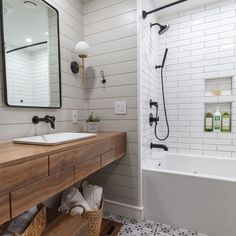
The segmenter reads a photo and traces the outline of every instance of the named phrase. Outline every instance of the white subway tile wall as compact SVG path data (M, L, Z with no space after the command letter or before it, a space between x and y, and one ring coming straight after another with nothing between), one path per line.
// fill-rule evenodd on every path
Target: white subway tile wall
M30 78L32 86L33 104L35 104L39 106L49 106L50 104L50 95L49 97L50 89L49 79L48 60L48 53L47 49L44 49L39 51L33 52L31 54L31 78Z
M7 64L6 69L8 77L7 84L7 85L9 89L8 100L9 104L16 104L20 105L22 101L24 103L22 104L30 105L32 100L33 100L32 85L31 78L31 53L30 53L26 51L17 51L10 53L6 54L6 58Z
M157 26L152 27L154 28L150 28L150 23L154 23L159 22L155 14L149 15L144 21L141 17L139 20L139 30L140 34L139 38L140 50L140 62L139 60L140 68L140 81L139 85L140 89L140 115L141 135L140 139L141 149L141 158L143 162L146 158L150 158L153 153L150 148L150 143L155 142L154 135L154 129L149 124L149 115L151 111L155 115L156 112L154 108L150 109L149 103L150 99L157 102L159 100L158 93L158 87L159 87L157 70L156 72L155 67L159 62L158 57L158 45L159 33L158 35L159 27ZM154 7L151 0L141 0L141 9L145 9L147 11L154 9ZM175 84L172 85L175 86Z
M84 20L84 39L91 45L91 52L85 62L87 67L86 74L86 91L88 102L88 113L94 112L101 116L101 131L111 131L127 131L127 143L128 147L126 157L122 160L110 165L106 168L94 176L97 183L104 186L105 198L111 200L135 206L140 206L139 171L140 173L138 151L138 110L137 105L138 101L137 88L137 21L136 16L137 4L137 0L112 0L108 1L104 0L85 1L83 6ZM127 115L115 115L115 101L124 100L127 102ZM107 82L105 88L101 82L102 79L100 73L103 69Z
M70 0L65 1L63 0L49 0L48 2L54 6L59 10L60 18L60 34L61 54L62 76L62 109L54 110L56 109L37 109L15 108L9 108L4 105L3 98L3 85L2 66L2 62L0 58L0 82L1 80L0 89L0 140L6 140L18 137L27 136L44 133L48 131L50 125L46 124L33 125L31 121L33 116L36 115L42 117L48 114L56 116L57 120L56 125L56 132L67 131L78 131L85 128L86 110L85 87L80 77L76 75L73 75L70 69L70 64L72 60L79 60L74 51L75 44L79 41L83 39L83 22L82 5L80 1ZM72 124L72 110L79 110L79 124Z
M166 63L165 76L165 88L167 104L167 111L170 123L170 138L165 142L171 150L175 152L227 157L236 157L233 140L236 136L236 105L234 97L236 89L235 85L236 67L236 40L235 36L236 22L236 1L226 0L213 4L204 6L199 9L194 9L190 11L180 12L177 15L165 17L159 19L160 23L168 23L172 26L167 33L159 37L158 46L158 51L159 63L163 56L164 50L168 46L169 52ZM204 118L205 112L209 109L213 112L217 106L216 102L220 102L221 111L230 110L232 114L232 133L208 133L204 132ZM218 97L205 97L205 79L215 79L219 81L218 79L232 78L232 96ZM164 136L166 131L162 108L161 113L162 114L159 129L159 134ZM159 85L159 102L162 101L160 86ZM158 79L160 85L160 75ZM232 103L232 109L229 107Z

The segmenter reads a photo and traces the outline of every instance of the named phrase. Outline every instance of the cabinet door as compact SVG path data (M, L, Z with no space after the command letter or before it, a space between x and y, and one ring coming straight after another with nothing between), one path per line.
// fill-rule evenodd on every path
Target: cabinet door
M48 156L44 156L46 157L39 158L31 161L27 161L23 163L7 167L0 169L0 195L3 195L19 188L21 188L48 176Z
M1 197L0 198L0 224L2 224L9 220L10 220L10 207L9 198L9 194L8 194L6 195L5 195Z

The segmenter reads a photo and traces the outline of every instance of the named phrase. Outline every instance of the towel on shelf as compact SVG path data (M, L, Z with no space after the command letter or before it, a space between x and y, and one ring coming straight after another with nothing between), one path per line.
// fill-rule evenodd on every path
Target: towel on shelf
M8 226L6 231L11 232L18 234L23 234L26 229L28 226L32 221L35 216L38 212L38 210L37 206L35 206L33 207L19 216L13 219ZM11 235L13 234L5 233L4 236Z
M83 194L84 198L92 210L98 210L100 207L102 199L103 192L103 188L99 186L93 185L89 185L85 182L82 186L83 190Z
M58 209L58 211L65 213L69 213L70 209L78 204L83 206L84 207L86 211L90 211L91 209L80 192L79 191L79 190L73 187L64 191L61 198L61 205ZM80 207L76 207L71 210L70 214L73 216L77 215L81 215L83 213L84 209Z

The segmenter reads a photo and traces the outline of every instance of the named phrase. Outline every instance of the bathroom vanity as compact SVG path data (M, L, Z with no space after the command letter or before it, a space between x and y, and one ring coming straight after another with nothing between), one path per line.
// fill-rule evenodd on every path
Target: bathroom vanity
M10 142L0 144L0 224L1 224L17 216L33 206L42 202L70 186L111 163L123 157L126 153L126 133L122 132L102 132L93 138L64 144L55 146L45 146L18 144Z

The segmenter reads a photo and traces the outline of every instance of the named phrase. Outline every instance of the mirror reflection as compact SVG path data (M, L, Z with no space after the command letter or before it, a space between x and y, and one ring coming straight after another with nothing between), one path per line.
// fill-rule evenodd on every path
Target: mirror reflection
M50 107L57 108L61 106L60 97L60 73L58 25L58 14L56 10L43 1L37 0L32 0L28 1L22 0L3 0L3 19L5 54L6 93L6 103L10 106Z

